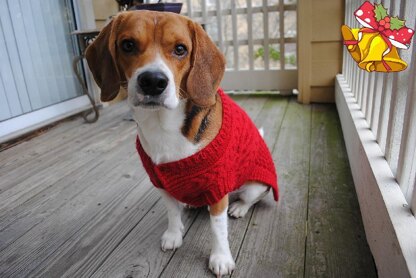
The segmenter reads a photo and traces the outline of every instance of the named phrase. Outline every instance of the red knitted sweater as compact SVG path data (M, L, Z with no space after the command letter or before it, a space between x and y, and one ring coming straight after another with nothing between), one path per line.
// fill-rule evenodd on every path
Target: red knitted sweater
M137 136L136 146L142 162L154 186L164 189L179 201L196 207L215 204L227 194L241 187L246 181L258 181L267 185L273 189L274 199L278 201L278 193L277 176L271 155L265 143L254 124L243 110L229 97L219 88L218 93L221 97L223 108L223 115L222 126L216 137L204 148L191 156L177 161L155 165L142 147Z

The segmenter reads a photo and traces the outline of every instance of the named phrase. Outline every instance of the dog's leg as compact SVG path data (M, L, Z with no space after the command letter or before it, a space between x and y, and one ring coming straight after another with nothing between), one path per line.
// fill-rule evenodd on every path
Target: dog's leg
M164 190L160 188L161 195L164 200L167 211L168 217L168 228L164 233L161 238L161 247L163 251L174 250L182 245L182 239L183 235L184 227L181 220L182 204L171 196Z
M214 205L210 206L210 218L212 233L212 248L209 263L209 267L215 274L219 276L229 274L233 271L235 267L235 263L232 257L231 252L229 247L228 236L228 231L227 222L228 218L227 214L228 202L228 194L220 201Z
M259 183L251 182L241 187L237 192L239 200L236 201L230 204L229 215L233 217L238 218L244 217L247 212L250 208L253 205L259 201L266 196L270 188L270 187Z

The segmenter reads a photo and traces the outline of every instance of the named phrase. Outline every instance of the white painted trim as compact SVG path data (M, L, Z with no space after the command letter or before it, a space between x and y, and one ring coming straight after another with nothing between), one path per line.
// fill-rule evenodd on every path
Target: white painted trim
M352 173L359 202L368 243L373 254L378 271L379 277L416 277L416 219L412 213L408 204L377 142L375 137L358 105L353 93L342 75L337 75L335 88L336 94L336 102L344 136Z
M92 30L96 29L95 19L95 15L94 13L92 0L71 0L73 3L76 22L79 30ZM100 103L100 89L96 84L94 80L91 72L85 59L81 60L86 73L86 80L88 91L91 95L92 92L93 99L95 100L95 103Z
M0 143L5 142L12 139L62 119L81 112L91 107L90 101L86 95L78 97L50 106L13 118L0 122Z
M289 70L250 70L228 71L225 72L223 80L220 86L225 90L292 90L297 88L297 82L298 74L297 70Z

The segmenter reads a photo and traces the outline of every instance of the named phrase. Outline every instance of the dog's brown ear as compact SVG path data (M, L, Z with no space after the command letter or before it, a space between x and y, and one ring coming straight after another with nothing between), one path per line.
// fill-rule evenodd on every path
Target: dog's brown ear
M225 59L223 54L216 46L198 23L190 22L191 30L193 33L193 43L191 57L191 66L186 85L186 90L194 103L201 106L210 106L215 104L216 98L215 99L216 92L223 77L225 69Z
M116 46L114 30L117 23L117 18L115 18L101 30L98 36L86 50L85 56L91 71L97 84L101 89L101 101L110 101L116 97L120 89L121 79L115 60L115 51Z

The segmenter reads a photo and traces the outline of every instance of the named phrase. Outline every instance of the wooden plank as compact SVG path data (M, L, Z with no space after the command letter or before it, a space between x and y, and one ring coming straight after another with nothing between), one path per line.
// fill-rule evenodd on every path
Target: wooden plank
M279 133L275 135L276 141L273 151L273 158L276 164L279 180L280 199L277 206L270 194L262 201L255 206L244 241L236 261L237 267L232 277L302 277L304 270L304 256L306 223L305 225L307 202L310 142L310 106L304 106L297 103L292 99L287 108Z
M127 112L127 107L124 109L115 109L118 113L111 112L111 117L104 117L95 124L83 124L83 120L79 117L70 121L66 121L49 131L39 136L32 138L4 151L0 152L0 159L3 163L0 166L0 175L4 178L0 184L0 188L4 193L5 187L9 185L6 181L10 175L13 179L13 183L15 184L30 177L38 171L45 167L42 163L51 161L45 161L45 157L53 157L55 153L59 152L62 156L69 154L72 150L68 146L75 144L80 148L85 147L87 143L95 140L97 136L101 136L105 133L118 127L122 119L123 114ZM21 171L25 167L29 168L23 170L31 170L31 172ZM68 124L69 128L64 127Z
M163 202L158 202L154 207L131 231L124 239L111 253L101 265L95 270L91 268L88 272L90 277L158 277L176 252L174 251L163 252L160 247L160 239L167 226L167 221L166 210ZM195 219L201 210L186 210L182 217L183 223L185 227L185 236ZM84 272L78 272L79 276ZM66 277L75 277L71 275Z
M33 196L48 188L67 175L89 164L101 154L106 152L117 146L122 140L127 139L134 143L135 128L131 122L124 122L120 119L112 125L107 126L107 130L97 133L92 132L84 134L85 140L80 139L80 141L76 140L67 144L63 150L59 151L57 150L49 155L33 160L24 167L19 167L11 174L5 176L1 183L1 188L5 190L0 195L0 208L10 210L29 200ZM98 139L108 137L107 141ZM51 169L55 170L51 174ZM79 152L73 151L78 149Z
M169 264L163 272L161 277L213 277L207 266L207 258L209 258L211 245L210 240L210 225L209 214L205 212L197 218L191 230L187 235L183 246L177 251ZM243 106L258 127L263 126L265 133L265 140L269 147L272 148L280 128L280 124L283 118L288 104L287 99L279 97L260 97L252 96ZM229 236L230 248L234 258L237 256L246 231L251 218L252 208L243 219L233 219L229 218ZM263 100L263 105L259 105L258 100ZM237 268L242 267L237 262Z
M62 149L69 151L68 144L78 140L81 142L89 138L96 133L110 128L117 123L128 110L127 104L124 102L113 106L109 109L104 109L100 110L100 119L94 124L84 124L83 120L79 117L68 121L64 121L65 124L61 124L47 132L46 137L39 136L24 142L4 151L0 152L0 175L5 178L9 175L15 175L15 171L19 171L22 179L30 177L33 173L22 173L19 168L27 164L33 163L33 157L39 159ZM36 169L41 169L40 161L39 160Z
M37 178L29 179L18 185L23 188L31 186L32 190L21 194L18 198L13 196L14 201L3 209L0 215L0 251L20 237L33 227L44 221L53 214L61 207L84 193L93 183L87 182L83 180L102 175L102 169L106 169L110 168L114 165L114 161L121 161L128 157L132 156L138 158L134 149L134 136L124 125L123 129L113 131L114 135L105 137L106 138L97 144L93 144L85 149L74 150L74 158L79 158L79 162L67 165L65 160L50 167L50 172L47 177L40 179ZM144 172L142 169L141 173L143 176Z
M137 184L128 194L109 201L109 207L103 208L104 212L95 216L78 231L68 239L57 249L32 271L31 276L40 277L86 277L92 274L98 267L113 251L124 239L137 224L148 214L152 214L152 210L159 197L155 189L151 185L149 179L136 179L137 175L127 178L129 183ZM114 184L113 187L126 186L126 182L119 182L118 184ZM106 202L102 202L102 206Z
M138 184L137 180L143 179L144 175L138 171L139 163L137 156L130 155L125 158L123 162L114 167L114 162L108 168L102 169L101 176L89 176L80 182L86 184L90 183L94 186L90 186L78 196L62 206L49 217L37 225L7 247L0 251L0 258L2 258L2 263L0 263L0 276L15 276L19 277L26 276L40 267L44 267L43 262L49 263L48 258L58 251L64 250L67 246L71 246L74 241L95 225L96 221L100 221L106 217L110 217L116 207L123 206L125 200L134 190ZM115 215L116 219L121 216Z
M334 105L314 105L312 110L311 143L310 172L309 187L308 220L305 272L305 277L377 277L375 268L369 248L367 244L356 195L341 130L337 112Z

